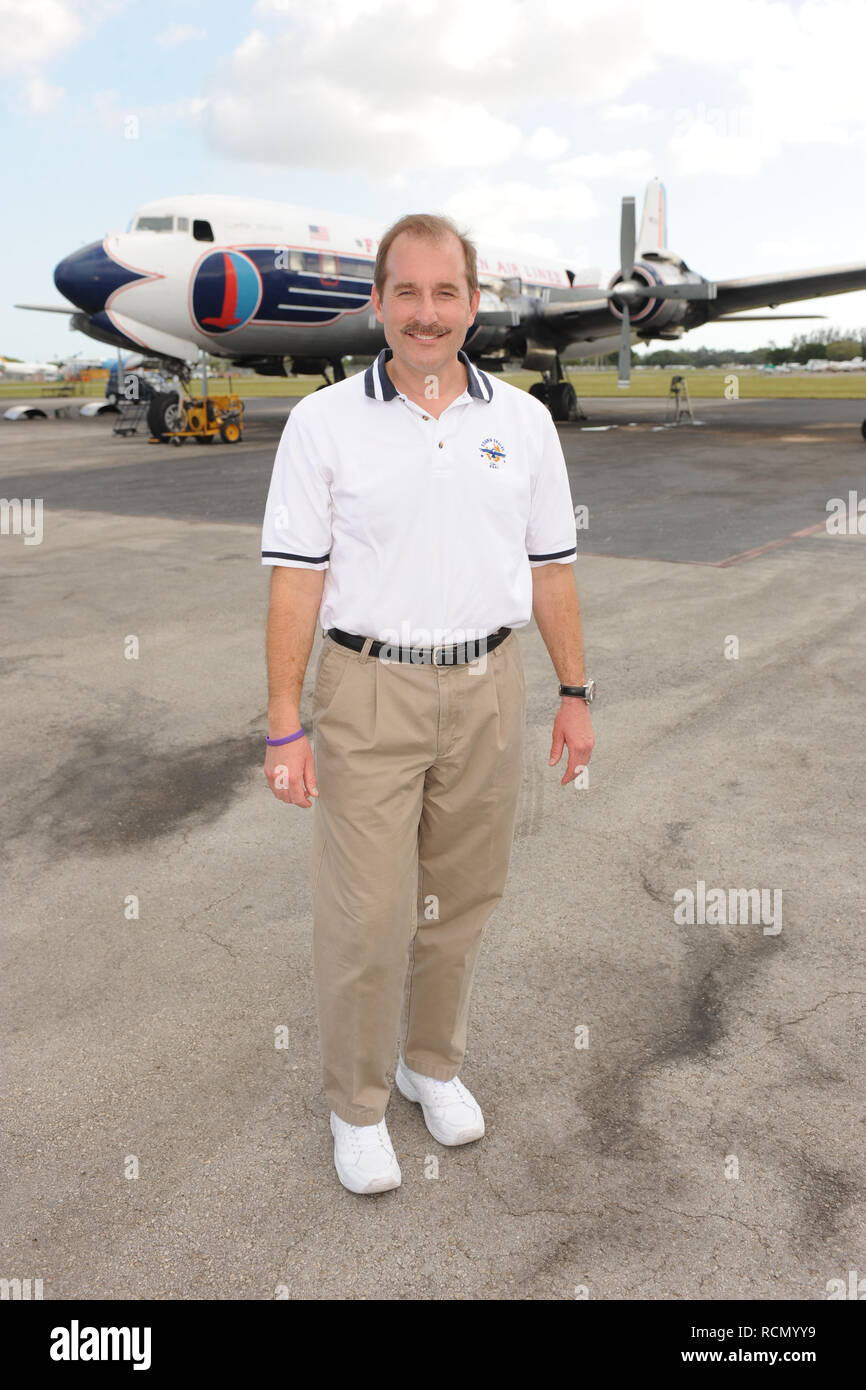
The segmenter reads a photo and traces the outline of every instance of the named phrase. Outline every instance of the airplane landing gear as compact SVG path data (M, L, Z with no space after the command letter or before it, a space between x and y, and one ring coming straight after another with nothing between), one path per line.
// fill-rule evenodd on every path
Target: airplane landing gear
M542 382L534 383L530 388L529 393L548 407L555 422L570 422L588 418L581 408L576 392L572 384L565 379L561 364L557 354L554 369L542 372Z
M341 358L336 358L330 362L332 374L329 379L326 364L321 370L325 381L314 389L319 390L324 389L325 387L345 379L345 372Z

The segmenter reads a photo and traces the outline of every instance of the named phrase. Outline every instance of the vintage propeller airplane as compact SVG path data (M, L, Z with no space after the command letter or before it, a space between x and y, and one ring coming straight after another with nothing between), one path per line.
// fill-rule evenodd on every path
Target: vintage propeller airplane
M55 285L73 306L20 305L16 307L70 314L71 326L102 342L164 358L176 370L205 352L267 375L294 373L322 373L326 382L344 377L344 356L373 357L384 344L382 329L369 304L379 229L353 217L265 201L220 195L188 195L149 202L138 211L125 233L110 234L66 256L54 270ZM618 350L620 386L629 385L631 344L652 339L674 340L706 322L742 322L741 311L866 289L866 264L860 263L713 282L696 273L667 244L666 192L655 178L647 184L639 236L635 229L635 199L622 199L619 269L606 286L599 284L599 271L572 267L567 261L478 243L481 302L464 344L468 355L487 371L516 366L542 373L531 389L561 422L581 415L575 389L564 373L563 364ZM751 319L816 315L747 315Z

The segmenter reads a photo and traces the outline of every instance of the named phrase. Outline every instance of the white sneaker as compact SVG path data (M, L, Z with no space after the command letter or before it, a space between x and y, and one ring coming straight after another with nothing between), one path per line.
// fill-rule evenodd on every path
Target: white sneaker
M480 1139L485 1133L483 1114L475 1099L458 1077L446 1082L427 1077L410 1070L400 1056L394 1081L404 1097L421 1105L428 1131L443 1145L458 1145Z
M349 1190L358 1194L376 1193L399 1187L402 1180L401 1172L384 1119L377 1124L361 1126L352 1125L344 1121L332 1111L330 1117L330 1126L334 1139L334 1163L340 1182Z

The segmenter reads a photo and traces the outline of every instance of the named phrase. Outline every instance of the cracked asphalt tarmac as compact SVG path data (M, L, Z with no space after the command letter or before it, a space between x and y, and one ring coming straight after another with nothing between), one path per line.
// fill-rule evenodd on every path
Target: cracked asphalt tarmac
M393 1089L386 1120L404 1174L401 1189L367 1198L339 1185L319 1072L307 865L311 817L272 798L261 772L266 703L264 632L269 572L259 561L260 524L285 402L251 402L242 445L172 449L111 435L111 420L55 419L0 427L3 495L45 500L42 544L1 535L4 832L2 1276L42 1278L45 1299L824 1300L830 1280L866 1270L864 1239L864 684L864 535L827 533L826 501L866 489L861 401L695 402L700 427L665 428L665 401L585 401L590 420L560 427L575 504L588 508L575 571L583 609L588 668L599 689L588 787L559 786L563 767L547 767L557 679L534 623L518 634L529 687L523 783L507 893L487 927L477 970L463 1079L483 1107L488 1132L480 1142L450 1151L429 1136L419 1110ZM675 894L781 889L781 930L760 920L676 922ZM309 715L314 649L301 714Z

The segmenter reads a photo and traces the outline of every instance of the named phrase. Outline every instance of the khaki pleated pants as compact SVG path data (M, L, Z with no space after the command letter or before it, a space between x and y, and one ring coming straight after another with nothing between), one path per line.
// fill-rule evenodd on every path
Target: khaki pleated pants
M313 903L313 960L324 1090L335 1113L349 1124L377 1124L384 1116L390 1092L386 1074L393 1066L403 1015L403 1057L409 1069L445 1081L457 1075L464 1057L471 988L484 927L503 894L511 851L521 771L525 714L525 678L514 631L497 647L473 663L449 666L384 662L369 653L370 638L357 653L325 636L316 669L313 709L314 751L319 797L315 798L310 866Z

